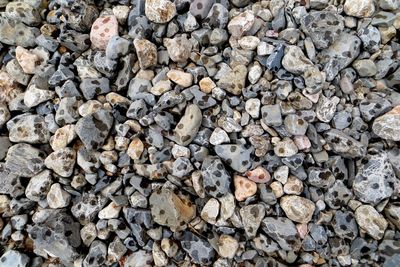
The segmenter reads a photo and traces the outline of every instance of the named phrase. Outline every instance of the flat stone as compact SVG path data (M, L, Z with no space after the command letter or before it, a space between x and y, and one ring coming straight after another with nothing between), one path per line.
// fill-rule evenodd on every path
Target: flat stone
M7 128L9 132L9 137L11 142L24 142L34 144L38 144L47 143L50 138L50 133L45 122L44 117L27 113L28 114L23 114L15 117L7 122Z
M169 227L174 231L182 230L186 228L186 224L195 217L196 213L196 207L186 198L180 197L174 193L169 189L164 189L156 190L150 197L149 201L151 208L151 213L154 221L161 225L164 225Z
M292 195L290 196L283 196L280 201L280 205L283 210L288 218L296 222L303 223L308 223L311 219L315 209L315 204L311 201L308 199L301 197Z
M262 230L270 237L278 243L281 248L286 251L293 251L291 250L298 251L301 246L301 242L298 236L297 229L292 221L284 217L274 218L276 217L265 217L262 222Z
M253 148L247 148L243 145L229 144L224 144L220 145L216 145L215 150L216 154L234 170L240 173L246 172L251 166L251 155L253 152Z
M325 132L324 136L327 143L331 146L333 151L341 156L349 158L362 157L366 154L366 149L364 145L360 142L340 131L336 129L332 129Z
M385 199L390 197L393 193L393 185L396 179L395 173L389 160L387 153L383 152L373 155L367 155L362 161L363 164L359 167L353 183L353 190L356 197L363 202L368 204L375 205Z
M355 210L355 216L358 226L374 239L378 240L382 239L385 231L388 225L386 220L373 206L367 205L362 205Z
M10 172L19 176L26 177L31 177L41 172L44 167L44 158L45 156L43 152L36 148L28 144L20 143L21 144L16 144L10 147L7 153L6 159L5 166Z

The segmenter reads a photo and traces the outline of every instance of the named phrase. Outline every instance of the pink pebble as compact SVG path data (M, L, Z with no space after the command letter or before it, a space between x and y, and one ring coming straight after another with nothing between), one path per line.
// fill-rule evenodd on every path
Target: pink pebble
M301 136L295 136L294 139L295 144L298 148L300 150L309 150L307 149L311 148L311 144L309 138L307 136L303 135Z
M271 177L268 171L262 167L260 166L254 169L255 170L247 171L246 174L247 178L257 183L267 183L270 181Z
M308 232L308 229L307 224L297 224L296 227L298 233L300 238L303 239L304 239Z
M90 34L90 39L94 48L102 50L105 50L107 46L108 42L111 38L111 37L119 35L118 34L118 23L117 19L114 15L110 15L108 16L100 17L96 19L92 26Z

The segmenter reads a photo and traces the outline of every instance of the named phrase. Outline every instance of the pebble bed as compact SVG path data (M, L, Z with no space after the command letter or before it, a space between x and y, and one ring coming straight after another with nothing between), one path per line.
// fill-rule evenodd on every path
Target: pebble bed
M0 267L87 267L204 266L223 267L400 266L400 0L394 0L72 0L0 0Z

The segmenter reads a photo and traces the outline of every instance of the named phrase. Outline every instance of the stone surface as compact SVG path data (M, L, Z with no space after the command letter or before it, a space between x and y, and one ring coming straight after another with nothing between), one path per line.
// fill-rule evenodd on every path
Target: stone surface
M399 141L400 137L398 133L400 128L400 106L396 106L390 111L374 120L372 127L373 132L381 138L390 140Z
M166 23L170 21L176 14L176 8L175 4L168 0L160 0L162 1L154 0L146 0L145 3L145 13L147 18L151 21L157 23Z
M353 16L361 18L371 17L375 11L375 8L374 1L370 0L363 0L359 1L351 0L346 0L343 7L345 13L350 16Z
M257 192L257 187L256 183L244 177L237 175L236 174L233 178L235 189L235 198L239 201L243 201L252 196Z
M311 201L305 198L297 196L283 196L280 201L280 204L282 208L287 216L287 217L293 221L301 223L308 223L311 219L315 209L315 204Z
M94 22L91 28L90 35L90 40L92 43L93 47L97 49L104 50L107 48L108 43L111 38L118 35L118 23L117 19L114 15L110 15L108 16L100 17L94 21Z
M382 215L377 212L375 208L369 205L362 205L356 209L355 214L355 218L359 227L363 230L374 239L378 240L382 239L384 233L387 227L388 223Z
M140 40L135 38L134 42L134 46L139 60L140 68L145 69L153 67L157 64L157 49L155 45L149 41L144 39Z

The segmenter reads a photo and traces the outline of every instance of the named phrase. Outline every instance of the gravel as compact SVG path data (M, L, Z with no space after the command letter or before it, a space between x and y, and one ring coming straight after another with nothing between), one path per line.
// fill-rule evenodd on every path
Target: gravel
M0 1L0 267L73 266L96 267L192 266L400 266L400 146L400 42L400 2L395 0L268 0L264 1L238 0L49 0Z

